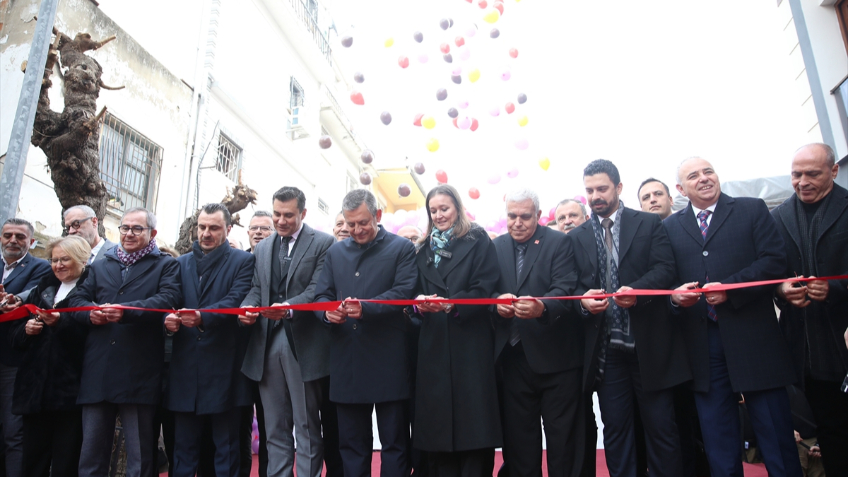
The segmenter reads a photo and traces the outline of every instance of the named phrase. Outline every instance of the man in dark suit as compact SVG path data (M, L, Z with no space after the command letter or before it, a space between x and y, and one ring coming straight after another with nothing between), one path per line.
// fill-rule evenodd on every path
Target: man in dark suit
M163 314L159 312L111 308L110 303L149 309L177 309L182 305L179 265L171 256L160 252L156 244L156 217L146 208L132 208L124 212L119 229L122 244L108 251L105 258L90 265L88 276L71 299L70 307L102 306L94 311L72 313L73 318L90 327L85 346L78 404L83 408L83 441L79 469L80 475L108 475L116 417L120 413L127 450L127 477L151 476L155 473L156 455L153 420L156 406L160 399L164 349Z
M681 294L672 295L673 312L679 313L694 379L693 390L712 477L735 476L742 477L740 422L738 409L739 393L743 393L769 476L801 476L800 462L794 441L789 400L785 386L796 381L787 346L776 317L772 297L775 287L758 287L700 293L684 292L701 284L706 288L721 283L728 284L782 278L786 272L786 257L784 243L764 202L759 199L730 197L721 193L719 178L711 164L703 159L695 157L684 161L678 168L678 191L690 200L686 208L671 215L664 223L673 248Z
M575 304L578 312L584 316L585 342L585 387L596 386L603 421L607 464L611 476L636 476L635 437L633 427L633 404L635 395L645 429L650 475L676 477L682 474L679 439L674 413L672 387L691 378L676 319L669 314L664 300L649 296L617 296L611 300L584 299ZM668 239L658 215L625 208L619 197L622 189L618 170L609 160L597 159L584 168L584 186L593 214L592 219L571 232L578 273L577 294L591 295L607 292L625 292L632 289L661 289L670 287L674 280L674 262Z
M100 260L104 258L107 251L116 246L116 244L100 236L98 228L99 224L98 219L94 211L91 207L84 205L78 205L66 209L63 214L64 226L64 230L67 235L79 235L85 239L89 244L91 248L91 255L88 261L89 264L96 260Z
M582 407L583 328L579 317L572 313L567 302L560 300L521 299L521 297L560 296L572 295L576 285L576 275L571 240L564 234L538 225L541 212L537 193L525 189L506 194L506 204L508 233L494 240L501 272L498 288L498 298L511 298L516 300L512 305L497 305L494 320L496 328L495 343L495 358L503 373L503 406L505 446L511 476L541 475L541 418L543 422L548 449L547 466L550 475L565 476L579 476L583 457L584 415Z
M215 476L236 477L239 473L239 431L240 407L250 403L249 380L240 372L244 352L237 347L239 324L236 316L180 310L165 316L165 328L174 335L172 358L165 407L175 413L175 439L173 476L192 477L196 474L200 458L201 438L204 422L208 420L214 447ZM192 252L178 258L185 307L190 310L232 308L240 305L250 289L255 260L253 255L231 248L227 239L232 223L229 211L222 203L212 203L203 207L198 217L197 236ZM254 321L244 317L245 325Z
M4 305L21 299L20 294L27 292L38 284L39 280L52 271L49 263L45 260L34 257L27 252L34 242L34 227L25 219L11 218L4 222L0 236L0 249L4 266L2 285L0 289L0 303ZM2 441L0 445L5 456L6 477L20 477L22 468L22 417L11 413L15 378L21 358L12 352L9 335L12 322L0 323L0 422ZM0 313L8 311L13 307L2 306Z
M322 471L323 447L319 409L324 398L321 382L329 373L329 330L311 313L278 309L265 311L261 314L246 311L245 316L258 321L253 325L246 355L241 370L247 377L259 383L259 392L263 403L268 454L268 477L291 476L295 459L295 438L297 442L297 476L319 477ZM250 291L241 307L310 303L314 300L316 283L323 267L326 251L335 242L330 235L314 230L303 222L307 211L303 192L294 187L283 187L273 195L273 215L275 232L256 246L254 252L257 258Z
M848 372L848 352L842 339L843 332L848 328L848 280L811 280L803 284L783 284L777 291L781 317L780 321L790 341L796 370L815 418L824 469L827 475L848 475L848 395L839 389ZM786 275L791 276L797 274L807 277L841 275L848 271L848 191L833 182L839 170L833 149L825 144L817 143L805 146L796 151L791 167L791 181L796 194L771 211L786 247L787 262Z
M407 328L403 307L355 301L359 299L392 300L413 298L418 275L414 247L410 241L386 231L379 225L381 214L374 196L368 190L358 189L348 193L343 200L343 211L351 239L340 242L330 248L316 290L316 302L343 301L335 311L314 313L318 318L330 323L332 339L330 353L330 399L337 404L340 448L345 477L365 477L371 475L372 437L372 412L375 407L382 448L381 457L381 475L385 477L401 477L410 475L409 448L410 443L408 405L411 389Z

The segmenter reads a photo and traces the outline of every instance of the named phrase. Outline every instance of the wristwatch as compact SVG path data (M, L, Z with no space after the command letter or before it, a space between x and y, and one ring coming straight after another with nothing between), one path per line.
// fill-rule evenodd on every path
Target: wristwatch
M450 313L453 307L453 305L449 303L447 305L446 303L444 309L446 313Z

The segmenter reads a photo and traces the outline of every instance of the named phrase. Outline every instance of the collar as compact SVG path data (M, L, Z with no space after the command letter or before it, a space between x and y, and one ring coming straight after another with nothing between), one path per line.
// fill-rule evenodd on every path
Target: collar
M27 257L28 252L24 252L26 253L19 259L11 263L7 263L5 257L0 254L0 259L1 257L4 264L4 266L8 266L13 264L18 265L19 265L22 260Z
M543 227L538 225L533 235L525 241L520 243L511 238L514 248L520 245L528 245L535 241L539 240L541 236Z
M711 212L711 215L715 213L715 209L717 204L717 202L704 209L700 209L692 205L692 209L695 216L697 220L699 214L704 210L707 210ZM691 205L691 200L690 203Z
M103 237L99 237L99 240L97 245L91 249L91 253L90 257L95 257L99 252L105 245L106 241Z
M378 224L378 233L372 241L362 245L353 240L351 236L350 241L349 239L350 246L354 246L358 248L362 248L367 249L378 243L383 240L387 234L382 224Z
M297 239L303 229L303 224L302 222L300 228L291 235L291 239L289 243L291 244L297 241ZM282 240L283 236L279 236Z

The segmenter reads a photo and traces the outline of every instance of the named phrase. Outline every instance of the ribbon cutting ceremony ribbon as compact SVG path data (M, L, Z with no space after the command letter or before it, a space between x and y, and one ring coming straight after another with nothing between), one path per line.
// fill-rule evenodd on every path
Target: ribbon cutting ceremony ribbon
M7 313L0 315L0 323L19 319L43 311L66 313L99 310L106 308L166 313L173 313L180 311L187 313L195 311L206 313L241 315L248 311L260 313L272 309L289 309L299 311L334 311L344 302L362 302L396 306L410 306L425 303L444 303L456 305L485 305L512 304L520 298L491 298L469 299L449 298L439 299L427 298L419 300L415 299L398 300L353 299L341 301L331 301L302 304L244 308L210 309L185 309L181 310L151 309L120 305L96 306L43 310L31 304L25 304ZM586 295L531 297L522 299L559 300L603 299L619 296L668 296L677 294L714 292L773 285L790 282L803 282L817 280L823 281L848 279L848 275L813 277L800 277L729 284L719 284L706 288L695 288L683 290L664 290L634 289L623 292Z

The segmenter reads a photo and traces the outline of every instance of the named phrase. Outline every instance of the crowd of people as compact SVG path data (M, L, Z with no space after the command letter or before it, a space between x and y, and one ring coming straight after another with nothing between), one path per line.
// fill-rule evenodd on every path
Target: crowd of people
M725 195L713 165L695 156L678 165L676 188L689 204L673 213L670 187L650 177L637 188L639 209L625 207L618 169L610 160L594 160L582 171L588 207L570 198L559 203L551 227L539 225L542 210L536 191L521 188L505 195L508 234L495 236L469 220L458 192L446 183L433 188L426 196L427 230L405 225L395 235L380 227L381 212L372 193L361 188L347 193L330 235L307 226L304 192L284 186L273 195L271 212L256 211L248 227L249 250L237 250L228 208L215 202L200 209L192 252L178 257L157 245L156 215L140 207L123 212L118 245L101 237L95 212L83 204L64 211L65 236L48 244L46 261L30 255L34 226L19 217L5 221L0 238L4 268L0 306L5 314L31 303L41 311L0 324L0 408L6 477L109 476L116 420L120 416L129 477L154 476L158 438L164 434L171 477L246 477L250 471L251 424L255 409L259 427L260 477L321 477L371 476L374 410L381 446L381 476L493 476L496 448L504 449L500 477L542 476L544 432L548 476L595 476L597 430L591 397L597 392L607 467L611 476L743 476L740 402L744 403L763 460L771 476L799 477L810 458L819 456L828 476L848 475L848 395L840 388L848 370L848 280L821 280L848 272L848 191L834 182L838 169L832 148L816 143L799 148L792 160L791 179L795 194L771 212L762 200ZM799 425L793 402L798 395L809 403L815 425ZM719 286L791 277L805 280L727 290ZM331 311L314 311L300 305L326 302ZM671 296L642 294L638 290L676 290ZM697 466L699 448L704 452L708 475ZM394 305L391 300L412 300L415 306ZM240 309L239 314L198 311ZM800 453L796 441L812 449Z

